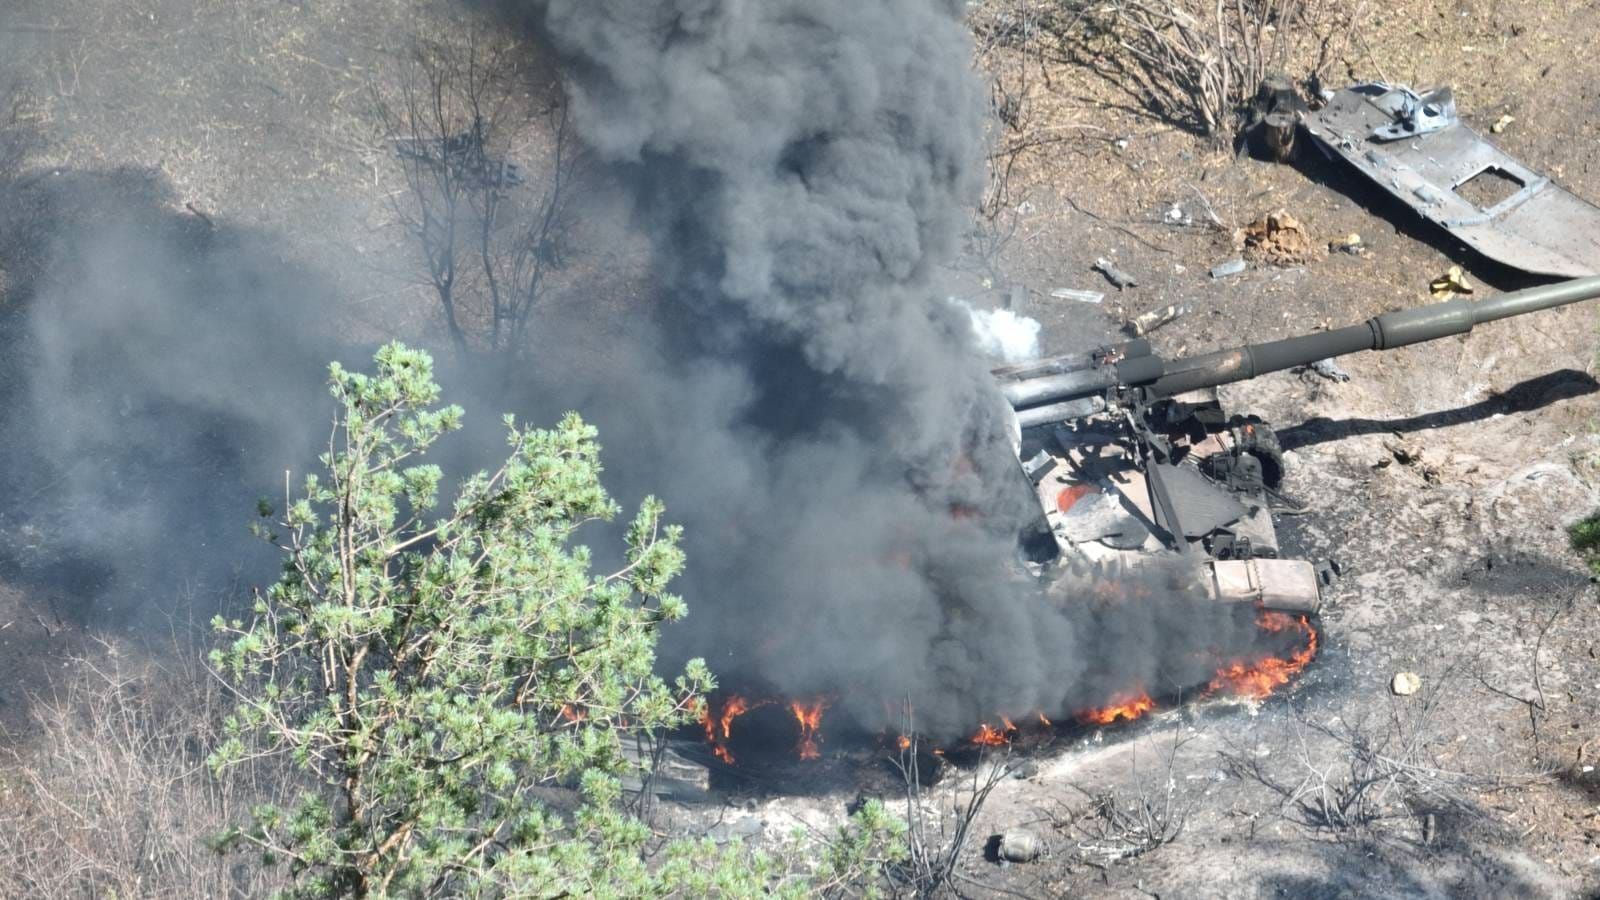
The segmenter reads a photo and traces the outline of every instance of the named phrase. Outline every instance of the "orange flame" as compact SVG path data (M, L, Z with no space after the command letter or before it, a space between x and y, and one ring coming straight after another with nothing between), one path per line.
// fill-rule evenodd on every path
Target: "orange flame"
M564 704L561 709L560 715L563 720L569 723L575 724L584 721L587 717L587 712L580 710L576 710L569 704Z
M912 742L910 737L905 735L900 735L897 739L897 748L902 751L908 750L911 746Z
M1253 661L1235 660L1217 670L1216 676L1209 684L1205 692L1206 697L1222 690L1249 699L1264 699L1306 667L1316 655L1318 648L1318 635L1306 616L1302 615L1297 619L1281 612L1265 611L1258 616L1257 624L1262 630L1275 633L1297 627L1305 636L1305 645L1287 658L1269 656Z
M1054 727L1052 722L1042 711L1037 714L1039 722L1046 728Z
M705 730L706 740L715 743L719 738L715 715L713 710L714 704L710 699L702 698L698 720Z
M734 719L748 711L750 707L747 700L743 696L733 695L725 704L719 720L722 739L727 740L731 735L731 725Z
M815 760L821 757L819 745L821 739L818 732L823 711L827 708L827 700L817 699L808 704L797 701L790 702L791 710L800 726L800 736L797 748L801 760Z
M707 741L712 745L714 754L724 762L730 765L735 764L736 759L726 746L726 742L731 735L731 726L735 718L747 712L753 707L747 699L739 695L732 695L723 702L720 714L714 713L712 703L708 700L703 704L699 720L704 728ZM756 706L766 705L769 701L761 701Z
M1003 745L1007 742L1004 733L995 729L985 722L981 724L978 732L972 736L971 742L983 746L998 746Z
M1154 709L1154 701L1142 688L1134 692L1114 696L1111 703L1106 706L1076 713L1076 718L1085 724L1108 725L1118 720L1133 721Z

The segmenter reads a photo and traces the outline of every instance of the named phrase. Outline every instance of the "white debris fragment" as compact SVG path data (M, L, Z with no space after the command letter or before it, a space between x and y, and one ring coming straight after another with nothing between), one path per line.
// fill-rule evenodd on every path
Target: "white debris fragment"
M1224 278L1244 272L1248 266L1242 258L1235 258L1215 265L1210 271L1211 277L1215 279Z
M1126 331L1134 337L1141 337L1153 331L1191 311L1191 307L1186 304L1172 304L1140 315L1127 322L1124 327Z
M1346 382L1350 381L1350 375L1336 364L1332 358L1327 358L1311 363L1309 368L1318 375L1329 380L1337 382Z
M1399 696L1409 696L1415 694L1421 687L1421 679L1417 674L1409 672L1399 672L1392 678L1391 689L1393 693Z

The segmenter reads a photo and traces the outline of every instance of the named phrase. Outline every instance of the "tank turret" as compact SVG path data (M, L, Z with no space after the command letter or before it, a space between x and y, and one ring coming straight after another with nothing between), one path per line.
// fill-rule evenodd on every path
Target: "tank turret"
M1042 569L1084 560L1101 566L1190 565L1217 600L1315 614L1330 573L1308 561L1284 558L1274 515L1296 510L1278 491L1285 459L1274 431L1258 417L1225 413L1216 397L1215 387L1360 351L1381 351L1466 333L1480 324L1600 297L1600 277L1590 277L1508 293L1482 300L1460 299L1379 315L1357 325L1171 360L1156 355L1147 341L1138 340L993 371L1001 392L1016 417L1013 440L1021 466L1038 499L1041 517L1025 544L1030 564Z

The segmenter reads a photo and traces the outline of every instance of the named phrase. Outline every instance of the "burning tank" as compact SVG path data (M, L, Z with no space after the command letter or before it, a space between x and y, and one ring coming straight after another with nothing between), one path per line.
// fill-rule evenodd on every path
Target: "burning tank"
M1199 589L1245 627L1221 631L1253 643L1236 646L1208 645L1207 656L1174 659L1148 685L1108 671L1098 699L1081 709L997 710L967 737L933 752L971 752L1068 729L1099 728L1137 720L1173 700L1216 697L1263 699L1288 683L1314 659L1320 643L1315 621L1331 573L1291 554L1280 540L1277 517L1293 505L1277 491L1284 474L1285 457L1273 428L1259 417L1224 410L1215 389L1222 385L1365 350L1385 350L1470 332L1477 324L1600 297L1600 277L1590 277L1475 301L1460 299L1382 315L1345 328L1170 360L1158 356L1144 339L993 371L1013 415L1012 443L1020 464L1018 486L1037 501L1038 517L1020 540L1022 564L1055 603L1115 605L1154 585L1176 587L1190 600ZM734 765L735 720L762 708L770 723L793 720L784 743L789 756L805 762L822 756L821 718L832 698L753 698L731 693L710 699L700 716L706 742L725 765ZM899 748L929 747L901 734Z
M1090 567L1109 579L1157 564L1187 569L1217 602L1261 609L1265 628L1315 615L1331 573L1307 560L1285 557L1274 515L1290 506L1277 490L1284 473L1284 455L1272 427L1258 417L1223 410L1214 389L1223 385L1364 350L1387 350L1469 332L1478 324L1600 297L1600 277L1587 277L1478 300L1459 299L1381 315L1348 327L1172 360L1155 355L1148 341L1135 340L1086 353L1060 356L993 371L1014 414L1013 444L1041 514L1021 542L1029 568L1046 578L1064 570Z

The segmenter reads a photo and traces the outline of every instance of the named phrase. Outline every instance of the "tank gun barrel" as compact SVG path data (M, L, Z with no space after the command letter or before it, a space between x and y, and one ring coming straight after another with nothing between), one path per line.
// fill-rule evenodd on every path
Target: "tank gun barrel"
M992 369L990 374L1001 382L1027 381L1041 377L1079 371L1095 367L1108 360L1149 356L1153 351L1149 341L1144 339L1136 339L1090 352L1070 353Z
M1364 350L1385 350L1470 332L1475 325L1600 297L1600 275L1516 291L1481 300L1459 299L1381 314L1362 323L1328 331L1238 347L1170 361L1151 355L1132 357L1099 366L1006 382L1000 388L1013 407L1021 410L1097 396L1112 388L1144 387L1153 396L1171 396L1193 390L1226 384Z

